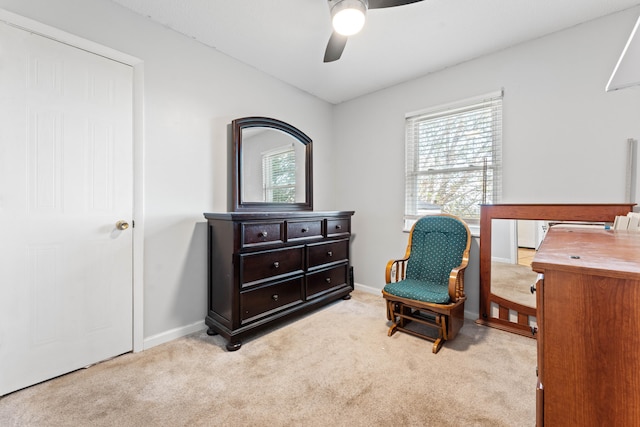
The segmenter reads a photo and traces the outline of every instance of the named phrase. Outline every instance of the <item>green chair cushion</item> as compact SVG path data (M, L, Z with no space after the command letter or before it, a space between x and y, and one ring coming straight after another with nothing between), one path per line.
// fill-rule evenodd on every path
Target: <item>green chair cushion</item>
M406 279L398 282L388 284L384 287L384 291L392 295L404 298L426 302L446 304L450 302L450 298L447 284L443 285L439 283L423 281L412 279Z

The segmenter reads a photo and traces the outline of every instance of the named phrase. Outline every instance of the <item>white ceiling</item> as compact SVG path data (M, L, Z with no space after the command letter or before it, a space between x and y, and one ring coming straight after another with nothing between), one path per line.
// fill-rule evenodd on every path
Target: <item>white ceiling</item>
M121 5L320 98L335 104L529 40L640 4L640 0L428 0L404 6L369 11L364 29L358 34L350 37L340 61L323 63L324 50L332 30L327 0L111 0Z

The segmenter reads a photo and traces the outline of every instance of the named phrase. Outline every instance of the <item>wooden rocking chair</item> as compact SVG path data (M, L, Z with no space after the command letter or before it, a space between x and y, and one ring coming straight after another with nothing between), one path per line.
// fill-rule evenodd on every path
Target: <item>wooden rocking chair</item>
M464 303L466 299L464 291L464 271L468 264L471 239L471 234L466 223L454 215L442 214L422 217L415 223L410 232L405 258L389 261L386 267L385 278L387 284L381 293L386 300L387 319L393 322L388 332L389 337L399 330L434 342L433 353L437 353L445 341L453 339L464 324ZM410 326L411 321L418 323Z

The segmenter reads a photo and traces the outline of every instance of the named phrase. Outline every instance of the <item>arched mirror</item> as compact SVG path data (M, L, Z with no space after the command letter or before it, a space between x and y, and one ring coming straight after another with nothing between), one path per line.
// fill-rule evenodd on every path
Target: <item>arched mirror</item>
M312 196L312 140L300 130L290 124L276 119L264 117L246 117L231 121L231 135L233 146L232 189L231 211L292 211L313 209Z

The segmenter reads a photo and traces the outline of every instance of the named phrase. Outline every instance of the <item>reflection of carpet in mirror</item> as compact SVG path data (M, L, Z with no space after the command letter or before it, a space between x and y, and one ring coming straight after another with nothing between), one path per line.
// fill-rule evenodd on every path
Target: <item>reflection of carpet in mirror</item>
M491 277L491 292L501 297L530 307L535 307L536 303L535 294L530 293L530 288L535 282L537 277L537 273L531 270L531 266L527 266L497 262L492 262Z

